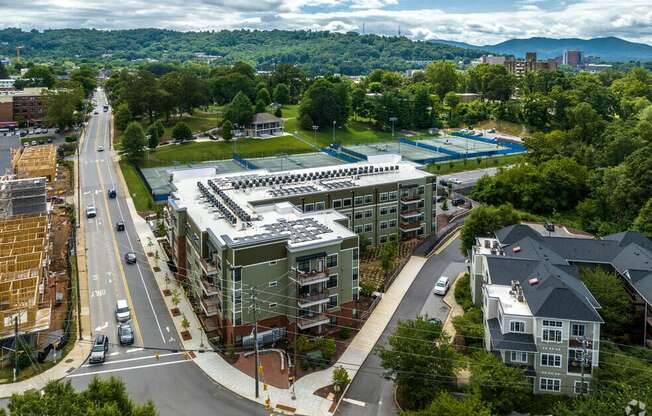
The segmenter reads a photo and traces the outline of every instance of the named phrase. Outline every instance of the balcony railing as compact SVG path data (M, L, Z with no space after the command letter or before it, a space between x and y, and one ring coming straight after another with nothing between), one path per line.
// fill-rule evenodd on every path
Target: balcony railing
M419 209L413 209L406 211L402 211L400 214L400 216L404 218L408 218L418 216L422 214L422 211Z
M200 258L200 263L204 272L207 274L205 275L211 275L217 273L217 265L215 262L207 260L203 258Z
M400 196L400 200L403 202L416 202L422 199L423 199L423 195L419 194L415 195L402 195Z
M328 301L329 295L327 291L303 295L299 295L298 302L298 306L302 308L307 307L321 303L324 303Z
M417 221L415 222L400 222L399 224L399 228L403 231L410 231L419 229L422 225L422 221Z
M578 374L582 372L582 360L577 358L568 358L568 372L571 373L578 373ZM584 374L591 374L592 370L592 364L590 360L584 365Z
M215 316L219 314L220 310L219 304L217 300L208 299L204 297L200 298L200 305L202 309L206 316L210 317L211 316Z
M329 273L328 268L325 268L321 271L314 270L307 272L299 271L297 275L299 283L302 285L307 285L322 282L328 280Z
M220 292L217 286L212 283L209 281L201 277L200 281L201 287L202 285L202 290L206 296L211 296L218 295Z
M302 330L310 328L324 324L328 324L330 322L329 317L323 313L319 313L311 316L299 317L298 322L298 327Z

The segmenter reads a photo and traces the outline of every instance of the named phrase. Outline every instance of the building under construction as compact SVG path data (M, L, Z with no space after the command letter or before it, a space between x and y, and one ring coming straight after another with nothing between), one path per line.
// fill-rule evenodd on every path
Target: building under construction
M21 216L0 220L0 341L14 337L16 328L21 335L26 334L34 335L49 328L51 319L51 309L50 300L45 298L44 294L47 284L49 257L49 242L50 222L48 213L39 215Z
M48 181L52 181L56 179L56 149L54 145L41 145L39 146L27 147L23 149L14 150L12 156L12 164L15 174L19 178L26 178L45 177Z
M42 177L37 178L17 179L11 176L0 177L0 220L16 216L42 214L47 211L47 202L46 179Z

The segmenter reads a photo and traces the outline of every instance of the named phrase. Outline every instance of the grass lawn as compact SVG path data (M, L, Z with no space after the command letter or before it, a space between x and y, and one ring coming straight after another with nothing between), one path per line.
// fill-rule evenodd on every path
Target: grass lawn
M169 145L161 147L151 154L149 160L144 160L141 166L145 167L171 165L175 163L188 163L215 160L231 159L233 155L234 142L193 142L177 145ZM281 154L288 154L303 153L315 151L311 146L291 136L280 137L262 140L258 139L243 139L235 141L236 152L241 156L247 158L270 156Z
M431 164L427 166L427 171L437 175L442 175L464 171L472 170L491 167L498 167L516 163L522 160L523 156L522 154L518 154L514 155L507 155L489 158L472 159L464 160L460 160L435 164Z
M531 132L523 125L516 123L506 121L498 120L486 120L478 123L474 125L474 128L481 129L494 129L498 132L519 137L527 137L531 136Z
M120 167L128 187L131 196L138 212L145 212L150 210L154 205L153 200L144 182L134 166L125 161L120 161Z

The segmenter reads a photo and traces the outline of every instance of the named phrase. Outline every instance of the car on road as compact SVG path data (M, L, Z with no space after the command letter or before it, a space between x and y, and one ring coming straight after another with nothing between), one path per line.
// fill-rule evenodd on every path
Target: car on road
M126 252L124 256L126 263L130 264L134 264L137 262L137 258L136 253L132 252Z
M52 137L48 137L47 139L47 143L52 143L53 141Z
M116 198L117 194L115 189L113 188L109 188L107 192L109 198L112 199Z
M438 295L442 295L442 296L446 294L450 286L450 278L445 276L441 276L437 281L434 288L433 292Z
M98 111L94 111L94 114L97 115L98 113Z
M105 361L109 346L108 336L101 334L96 336L91 352L89 360L89 363L94 364L102 363Z
M97 151L100 152L104 151L104 147L101 145L97 147Z
M452 199L451 204L454 206L460 206L465 204L465 199L461 197L456 198Z
M125 229L125 225L123 221L118 221L116 224L116 231L124 231Z
M130 345L134 343L134 331L129 322L119 325L118 330L118 338L121 345Z
M96 217L97 213L97 212L96 208L92 205L86 207L86 214L87 218L91 218Z
M458 185L463 183L461 179L454 177L452 177L447 180L451 183L456 184Z
M443 323L441 319L433 317L434 318L429 318L428 321L429 324L434 325L443 326Z
M116 308L115 312L117 321L123 323L121 322L126 322L131 320L130 311L127 301L124 299L119 299L116 303Z

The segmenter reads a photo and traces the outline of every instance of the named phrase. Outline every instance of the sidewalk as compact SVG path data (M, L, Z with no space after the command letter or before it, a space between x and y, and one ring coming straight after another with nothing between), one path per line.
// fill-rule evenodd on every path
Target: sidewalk
M446 320L445 320L443 328L444 332L452 339L456 336L456 331L452 321L454 317L463 315L464 313L462 308L455 299L455 289L462 276L466 274L466 272L461 272L456 278L453 284L448 291L443 300L444 303L449 306L450 310Z
M279 405L289 413L288 408L293 409L295 414L321 416L328 416L333 402L312 394L320 388L332 384L331 378L333 367L310 374L301 378L295 383L296 399L292 399L292 389L281 389L269 385L265 392L262 385L263 375L261 382L259 399L254 398L254 379L226 362L219 354L211 352L208 344L202 345L206 337L190 303L180 289L181 301L178 306L181 312L181 316L171 317L178 332L182 331L181 324L184 314L190 323L189 331L193 338L182 342L185 349L199 351L193 358L194 362L215 382L244 398L263 404L268 397L273 407L279 412ZM387 293L383 297L374 311L334 366L342 366L347 369L351 380L355 377L358 369L370 353L394 314L402 299L426 261L425 257L412 256L397 277ZM157 265L154 256L147 256L150 266L157 266L162 270L153 273L161 293L165 288L165 273L172 275L167 266L165 254L156 242L156 238L146 221L137 214L132 200L127 196L126 201L135 225L137 233L145 251L159 251L160 259ZM129 195L124 178L118 173L119 179L125 195ZM162 296L169 310L174 307L170 297ZM155 246L149 246L150 240Z

